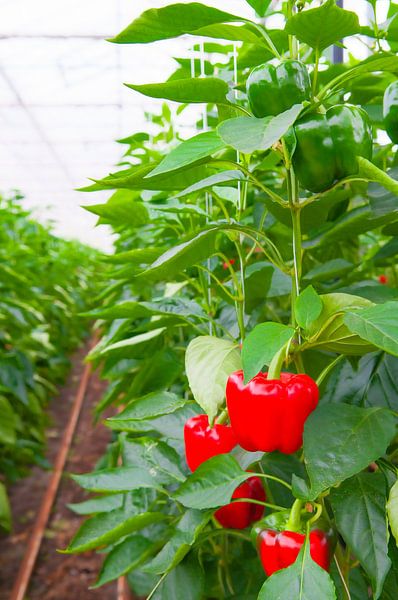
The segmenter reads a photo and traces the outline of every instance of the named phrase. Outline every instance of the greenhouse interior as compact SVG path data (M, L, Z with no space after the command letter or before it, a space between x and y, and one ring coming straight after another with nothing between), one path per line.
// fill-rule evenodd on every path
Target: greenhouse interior
M0 0L0 600L398 600L398 0L57 0Z

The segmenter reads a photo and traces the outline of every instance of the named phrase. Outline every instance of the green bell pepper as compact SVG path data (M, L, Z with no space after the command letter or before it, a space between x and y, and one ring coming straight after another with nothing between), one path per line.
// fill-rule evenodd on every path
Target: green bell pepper
M293 106L311 98L311 84L309 75L306 66L298 60L286 60L276 65L265 63L253 69L248 78L246 86L250 106L254 116L259 118L276 115L287 110Z
M395 81L389 85L385 91L383 103L383 114L385 127L388 135L393 143L398 143L398 81Z
M359 170L357 159L358 155L368 160L372 157L372 132L370 122L365 111L355 106L347 105L337 105L330 108L324 113L311 113L305 116L296 123L294 127L297 143L292 161L295 172L302 187L314 193L322 192L329 188L336 182L346 177L357 174Z

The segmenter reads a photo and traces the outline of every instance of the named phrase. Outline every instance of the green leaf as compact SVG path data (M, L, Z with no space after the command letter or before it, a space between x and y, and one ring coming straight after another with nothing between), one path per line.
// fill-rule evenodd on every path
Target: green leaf
M160 280L166 278L170 280L176 274L188 267L201 262L210 256L215 252L215 239L220 228L215 227L202 231L186 241L181 243L162 254L147 270L137 276L137 278L142 278L150 280Z
M149 472L147 469L132 467L117 467L115 468L105 469L85 474L71 476L84 489L96 492L120 492L143 488L148 488L161 489L161 485L164 481L168 482L168 478L158 469L154 468Z
M391 562L388 556L388 540L386 520L386 483L383 473L361 473L360 474L344 482L336 489L332 490L330 498L338 530L346 543L360 562L371 581L375 599L379 597L386 577L391 567Z
M328 47L346 37L360 33L360 26L358 16L356 13L345 10L337 6L335 0L327 0L323 5L318 8L307 10L294 15L287 21L285 28L286 32L297 37L300 41L321 52Z
M140 420L153 418L171 413L185 405L186 401L173 393L165 391L161 391L151 393L141 398L131 401L122 412L118 413L117 419L130 420Z
M215 417L219 409L224 404L226 382L231 373L241 368L241 361L240 354L235 344L231 341L209 336L200 336L191 341L187 348L185 362L187 376L191 390L196 401L208 415L211 422Z
M207 77L205 78L181 79L167 81L163 83L157 83L141 85L129 84L124 84L128 87L146 96L154 98L163 98L172 101L183 103L227 103L226 96L229 90L228 84L224 81L215 77Z
M358 364L354 365L347 359L336 366L328 380L326 386L321 395L321 403L333 402L337 403L342 402L364 407L383 407L398 412L398 359L385 353L373 352L362 357Z
M235 235L238 233L252 237L256 235L256 231L249 227L239 226L231 224L223 224L216 226L212 226L197 233L189 239L168 250L157 259L148 269L137 275L137 280L144 279L147 281L153 281L165 279L171 280L177 274L187 268L199 263L213 255L216 251L215 247L217 235L221 233Z
M162 162L152 171L145 177L148 178L176 170L210 156L215 153L225 148L225 143L214 130L200 133L192 138L183 142L168 154Z
M257 150L266 150L270 148L280 139L284 136L297 119L303 108L303 104L296 104L291 108L284 112L272 118L268 117L262 119L246 116L228 120L221 123L218 127L218 133L225 143L243 153L250 154Z
M297 298L295 304L295 315L298 324L305 330L320 316L323 308L323 304L322 300L312 286L309 286L303 290Z
M197 414L197 407L190 403L173 413L152 419L136 421L117 419L108 420L106 423L110 428L116 431L125 431L133 433L138 433L157 432L166 438L178 440L182 442L183 438L183 428L187 419Z
M272 475L284 481L289 484L294 483L294 479L304 478L306 474L304 467L296 455L287 455L276 452L264 454L261 463L265 473ZM267 480L267 487L271 492L273 500L277 505L290 508L294 501L293 495L287 488L276 481L271 480Z
M354 264L350 262L340 258L336 258L325 262L315 267L309 271L304 275L304 280L311 281L319 282L326 281L340 277L354 269Z
M264 365L269 365L276 353L280 351L285 344L294 336L294 329L285 325L278 323L269 322L257 325L249 334L243 342L242 351L242 361L244 373L244 382L247 383L256 375L260 372Z
M204 165L189 167L180 172L160 175L156 177L146 178L156 165L152 164L146 164L132 167L119 172L111 174L103 179L99 180L95 180L94 184L79 190L82 191L94 191L110 189L147 190L177 191L185 188L208 176L209 172L207 167Z
M225 505L230 502L233 493L238 486L249 477L248 473L242 470L235 458L227 454L216 456L201 464L180 487L174 495L175 499L188 508L203 509L215 508Z
M181 482L185 480L185 476L181 469L181 459L176 450L163 441L147 437L143 437L132 440L123 438L121 445L122 449L123 465L130 467L137 467L151 471L158 471L162 473L162 479L169 484L175 484L176 481Z
M246 25L214 24L199 28L193 32L193 35L216 38L221 39L239 42L241 41L266 48L266 43L263 37L259 33L259 32L250 27L250 22Z
M120 224L124 225L129 224L135 227L145 225L149 220L149 214L147 209L143 202L137 200L134 192L123 190L118 190L113 194L105 204L89 205L83 206L86 210L99 216L99 224Z
M0 481L0 525L5 531L9 532L11 529L11 513L10 506L5 485Z
M253 8L260 17L264 17L271 3L271 0L246 0L249 5Z
M110 354L126 358L142 358L145 354L152 353L154 349L157 349L159 345L159 338L162 338L166 328L163 327L124 339L109 345L96 354L96 357L105 357Z
M95 585L91 586L91 589L95 589L126 574L145 562L151 555L154 549L154 544L144 537L139 535L125 538L125 540L114 547L105 559L100 571Z
M68 554L84 552L88 550L113 543L122 537L140 529L147 527L149 525L161 521L166 517L161 513L151 512L139 514L129 515L124 508L120 508L107 513L99 514L85 521L76 534L67 548L62 552Z
M172 38L188 33L193 33L199 28L218 23L222 23L243 21L243 18L209 7L199 3L188 3L186 4L174 4L158 9L150 9L144 12L125 29L110 41L117 43L127 43L131 44L142 43L149 43L154 41Z
M331 579L327 572L315 563L311 558L308 543L305 543L302 548L294 564L287 568L276 572L271 577L267 579L260 591L258 596L258 600L331 600L336 600L336 594L335 589Z
M176 195L175 198L179 198L184 197L196 192L208 189L210 189L214 186L220 185L226 183L242 180L246 180L242 172L238 170L227 170L208 177L190 186Z
M183 589L183 600L202 600L204 596L204 574L201 566L196 556L190 555L174 569L170 571L165 579L155 593L152 600L175 600L180 597Z
M124 492L119 494L111 494L102 496L81 502L77 503L71 503L67 504L68 508L78 515L91 515L97 513L108 512L117 508L121 508L125 497Z
M371 302L362 297L341 293L333 293L331 294L325 294L321 296L323 307L321 314L307 329L307 342L308 346L350 355L362 355L375 349L373 345L365 341L360 337L352 332L345 323L345 315L347 311L359 308L372 306Z
M358 473L384 454L396 431L396 419L389 411L379 408L365 409L343 404L331 404L318 407L307 419L304 430L304 452L306 468L311 482L311 495L312 499L316 498L320 493Z
M190 550L200 533L207 524L211 517L211 513L194 510L188 510L183 516L176 527L175 532L167 543L153 560L143 569L147 572L157 574L162 574L175 568L184 558Z
M398 480L391 488L389 496L387 505L387 509L388 519L392 533L398 547Z
M398 356L398 321L396 317L398 309L398 301L392 301L384 304L377 305L361 310L354 312L348 312L344 318L344 322L351 331L370 343L395 356Z

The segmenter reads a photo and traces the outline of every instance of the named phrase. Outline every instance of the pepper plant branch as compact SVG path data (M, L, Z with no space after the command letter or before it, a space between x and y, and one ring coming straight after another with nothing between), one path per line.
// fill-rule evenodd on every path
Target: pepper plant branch
M232 503L242 502L255 504L258 505L275 510L280 511L285 511L287 507L283 507L265 502L252 498L233 498L231 502Z
M275 476L274 476L267 474L260 472L262 473L256 473L257 478L258 477L262 477L265 479L271 480L277 482L285 487L290 490L292 490L292 486L283 480Z

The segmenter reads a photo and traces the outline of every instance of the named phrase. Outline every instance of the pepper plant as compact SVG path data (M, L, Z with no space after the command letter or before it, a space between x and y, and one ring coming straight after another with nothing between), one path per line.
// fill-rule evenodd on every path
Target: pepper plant
M378 22L378 2L368 2L375 15L370 25L361 27L357 15L338 6L334 0L320 2L245 0L257 14L252 20L198 3L176 4L146 11L111 41L122 44L144 44L187 34L192 37L193 60L177 57L178 69L166 82L127 86L147 96L166 100L160 115L147 115L159 132L151 136L141 131L119 141L127 147L119 171L91 184L85 191L116 190L106 203L88 207L117 232L116 255L107 258L110 284L98 297L98 308L90 314L100 320L104 335L89 356L111 383L96 412L114 403L119 412L105 422L115 433L107 454L93 473L74 476L81 487L101 494L71 508L90 517L73 538L66 552L81 552L98 547L107 552L96 587L127 573L133 591L150 599L335 599L396 598L398 591L398 503L397 458L398 375L397 200L395 131L397 104L393 92L398 72L396 15L398 6L391 1L387 22ZM332 46L359 35L370 56L363 61L350 54L345 64L332 64ZM178 127L179 114L190 104L204 106L195 135L182 140ZM273 28L267 26L275 12L283 25Z
M11 511L7 497L6 485L24 475L33 464L47 468L48 464L44 457L45 441L45 429L49 422L46 412L49 400L57 394L57 388L64 380L70 366L69 355L88 333L89 323L80 317L79 313L89 308L96 282L93 278L94 271L98 272L96 251L78 242L60 239L53 234L50 228L34 221L29 212L21 207L21 196L16 194L9 197L0 197L0 263L1 280L0 319L1 323L0 344L0 529L10 530L11 526Z

